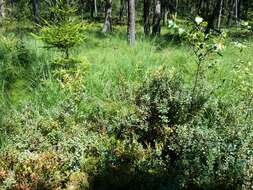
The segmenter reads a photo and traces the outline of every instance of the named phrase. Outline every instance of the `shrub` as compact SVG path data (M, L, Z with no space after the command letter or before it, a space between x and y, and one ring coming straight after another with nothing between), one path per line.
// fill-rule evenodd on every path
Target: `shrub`
M165 137L174 131L176 127L192 121L193 117L199 113L203 107L208 98L208 96L204 94L199 95L198 99L192 103L191 96L191 92L186 88L183 85L182 79L177 75L171 76L166 72L162 70L157 70L155 74L151 76L151 78L146 80L137 92L135 102L137 110L135 114L140 117L134 125L135 128L137 125L137 128L133 130L140 130L143 141L150 143L157 141L160 137L163 143Z
M84 58L80 59L76 58L63 58L58 59L55 59L51 64L53 75L58 81L61 87L66 90L71 94L72 93L76 93L80 91L83 91L85 87L84 85L85 81L84 80L84 76L89 66L88 60Z
M160 170L160 184L167 180L169 184L173 185L179 189L241 189L246 184L250 185L249 179L251 175L249 168L253 156L247 151L251 150L250 140L246 137L251 134L248 123L245 119L245 115L239 105L228 104L212 96L212 94L203 94L195 99L194 106L192 106L191 91L184 87L183 82L176 76L169 77L169 75L159 71L148 80L144 82L137 93L136 100L136 111L132 113L124 119L121 119L121 126L117 134L124 139L134 139L143 146L144 150L149 148L154 154L159 146L160 153L159 156L147 161L149 168L152 162L160 162L165 170ZM167 183L165 190L170 187ZM249 171L246 175L244 171Z
M88 132L85 128L80 126L81 124L76 122L73 115L77 115L78 111L66 102L54 107L49 114L47 109L40 112L30 106L24 107L23 111L15 112L5 117L3 125L9 136L10 143L1 150L0 170L2 175L0 179L0 187L3 189L50 189L67 187L78 189L82 187L84 189L88 188L90 179L89 175L94 174L100 159L99 157L100 153L99 147L104 143L111 140L107 136L103 137L98 134ZM94 157L96 162L84 162L85 158Z

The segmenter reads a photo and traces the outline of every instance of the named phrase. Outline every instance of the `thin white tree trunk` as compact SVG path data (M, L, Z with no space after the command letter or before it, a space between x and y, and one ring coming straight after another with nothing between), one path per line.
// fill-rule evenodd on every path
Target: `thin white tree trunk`
M161 1L159 0L155 0L154 14L153 17L153 27L152 34L155 35L160 35L161 28L160 24L161 18Z
M235 14L237 27L239 27L240 24L238 14L238 7L239 9L238 4L238 0L235 0Z
M135 0L128 0L128 41L130 45L134 45L135 43L135 31L136 33L135 28Z
M218 27L217 25L218 29L220 29L221 21L222 14L223 8L223 1L225 0L221 0L220 3L220 7L218 21Z
M164 21L165 25L168 24L168 20L169 10L166 10L164 14L165 14L164 17Z
M105 0L105 19L103 28L102 32L105 33L107 33L111 31L112 23L111 24L112 20L112 0Z
M94 16L97 17L97 0L94 0Z

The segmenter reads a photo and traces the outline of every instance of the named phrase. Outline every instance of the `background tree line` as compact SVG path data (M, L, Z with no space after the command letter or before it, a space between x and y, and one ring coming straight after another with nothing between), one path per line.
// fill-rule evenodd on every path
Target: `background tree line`
M253 7L253 2L250 0L144 0L140 1L132 0L120 0L116 1L110 0L64 0L71 6L76 6L78 9L78 15L84 19L95 21L100 21L104 20L104 24L102 30L104 33L108 33L113 29L113 25L120 22L121 24L128 23L128 33L130 43L134 43L135 39L135 21L142 23L145 35L159 35L161 30L161 25L165 25L169 19L175 20L178 17L184 17L190 19L198 15L208 22L208 30L212 28L229 27L237 25L239 27L241 20L246 20L250 18L250 11ZM37 24L39 24L41 18L53 19L53 15L49 11L51 7L55 6L59 0L47 0L43 1L39 0L0 0L0 16L14 18L19 20L23 19L32 20Z

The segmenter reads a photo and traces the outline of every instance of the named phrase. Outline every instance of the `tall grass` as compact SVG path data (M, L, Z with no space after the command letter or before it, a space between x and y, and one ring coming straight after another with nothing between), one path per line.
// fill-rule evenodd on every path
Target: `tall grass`
M89 30L87 38L81 46L73 50L72 55L79 57L87 57L90 64L90 68L86 75L86 91L90 96L103 101L115 102L128 104L128 101L133 97L135 90L139 84L143 82L149 73L157 69L162 67L167 70L181 73L185 82L190 86L195 72L195 61L191 51L185 44L176 44L167 42L165 46L161 44L159 39L148 39L139 34L137 45L133 48L128 46L125 39L125 28L115 28L115 31L109 35L103 35L98 32L100 28L96 25L93 29ZM23 39L26 47L31 52L31 64L29 68L23 72L21 79L15 81L10 88L10 94L13 102L18 102L29 97L33 99L40 98L40 95L36 95L36 88L42 80L51 78L50 61L62 55L58 51L44 49L42 43L29 36ZM246 48L241 52L229 42L225 51L222 56L209 61L207 67L207 75L208 81L218 88L217 95L225 96L232 93L233 84L230 83L234 77L233 69L238 65L238 62L248 62L253 59L253 55L250 53L253 49L251 40L249 41ZM49 91L48 98L54 94ZM54 97L51 101L55 101Z

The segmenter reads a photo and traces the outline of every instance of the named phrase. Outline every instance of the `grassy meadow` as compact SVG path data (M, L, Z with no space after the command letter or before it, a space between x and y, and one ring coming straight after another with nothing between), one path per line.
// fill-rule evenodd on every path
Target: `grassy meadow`
M147 38L141 34L141 26L138 26L137 43L133 48L128 45L126 39L126 27L115 26L111 34L101 34L101 24L95 24L85 31L86 38L82 44L70 51L72 56L83 61L75 78L57 79L51 64L54 59L63 57L61 53L54 49L43 49L44 44L28 33L20 38L13 33L1 31L0 44L0 75L1 79L0 116L1 125L0 144L0 189L102 189L242 189L250 189L253 180L252 143L253 130L251 129L253 118L251 113L253 92L253 37L233 36L229 34L225 44L225 48L220 55L214 55L205 60L199 88L200 94L196 99L196 111L192 111L192 103L190 97L196 73L196 59L190 47L184 41L172 40L168 33L168 28L163 28L161 37ZM235 29L234 34L240 33Z

